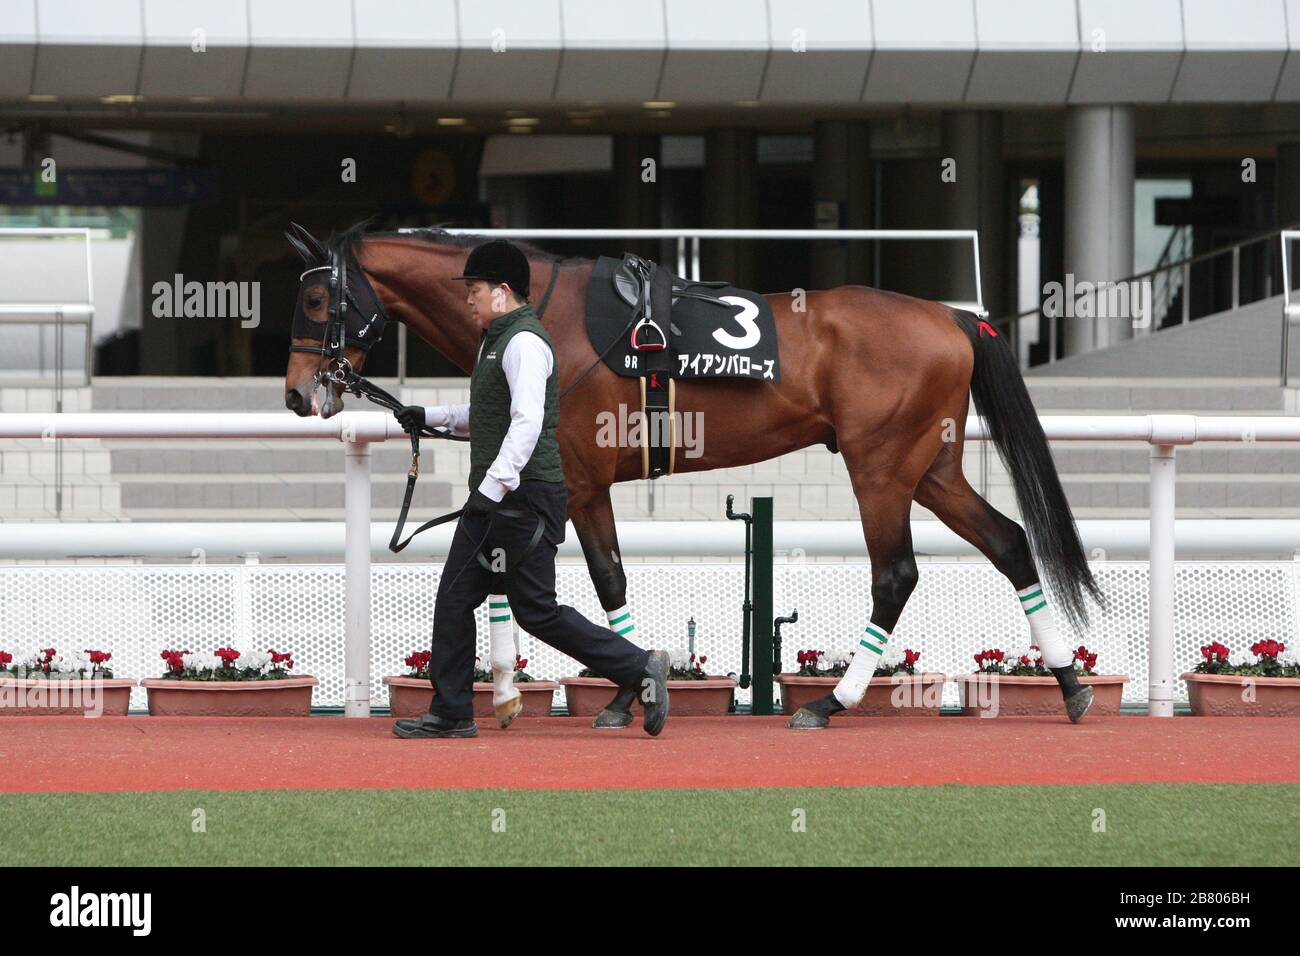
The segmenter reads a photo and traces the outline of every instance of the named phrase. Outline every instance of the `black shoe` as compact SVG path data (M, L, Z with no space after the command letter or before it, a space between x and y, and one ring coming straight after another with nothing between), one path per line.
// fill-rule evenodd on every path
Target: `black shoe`
M592 726L598 729L617 729L626 727L632 723L631 707L636 695L636 687L621 687L614 698L600 713L596 718Z
M393 736L406 739L459 738L471 738L477 736L477 727L473 719L450 720L430 713L426 713L417 719L398 719L393 726Z
M637 684L636 696L642 706L644 713L643 729L651 736L657 736L663 728L669 713L669 697L667 682L671 661L668 652L659 650L650 652L646 668Z

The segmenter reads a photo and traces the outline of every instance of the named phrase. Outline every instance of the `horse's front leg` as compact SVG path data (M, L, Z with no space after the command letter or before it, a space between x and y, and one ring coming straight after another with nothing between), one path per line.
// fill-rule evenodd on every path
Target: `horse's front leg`
M608 485L593 489L577 500L577 507L570 507L570 515L584 553L590 575L612 631L636 642L636 625L626 598L626 576L619 551L614 515ZM597 728L612 729L628 726L632 721L631 708L636 689L630 687L619 689L612 701L597 717L592 725Z

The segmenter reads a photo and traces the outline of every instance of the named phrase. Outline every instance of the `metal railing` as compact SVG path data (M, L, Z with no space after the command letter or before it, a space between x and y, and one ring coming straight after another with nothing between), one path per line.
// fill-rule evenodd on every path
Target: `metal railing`
M84 329L84 358L83 379L78 387L89 385L93 371L93 279L91 233L89 228L24 227L20 228L0 228L0 237L83 237L85 252L86 295L84 301L66 302L11 302L0 300L0 325L54 325L55 330L53 382L42 376L32 379L3 379L4 386L55 386L61 402L61 393L64 386L63 351L64 330L67 325L81 325ZM40 362L44 360L43 340L38 352Z
M442 231L455 235L479 235L490 238L533 240L570 240L645 239L676 240L676 274L695 281L700 281L700 242L705 239L826 241L831 240L966 241L971 242L975 300L947 302L951 306L973 312L982 318L988 315L983 303L978 230L811 229L605 228L576 229L558 228L511 228L499 229L449 228ZM407 331L404 324L399 326L397 377L400 384L406 383ZM415 234L429 231L421 228L404 228L398 232Z
M330 420L291 417L281 413L150 413L0 414L0 438L27 439L76 438L328 438L345 443L345 715L361 718L370 714L370 602L372 542L370 444L391 439L408 439L393 416L377 412L344 411ZM1221 417L1178 415L1140 416L1046 416L1039 419L1048 438L1055 440L1103 440L1144 442L1150 445L1148 624L1149 675L1148 714L1172 717L1174 681L1174 616L1176 447L1202 441L1239 442L1251 449L1261 442L1300 441L1300 417ZM966 438L983 441L987 436L978 417L967 421ZM133 536L150 535L148 524L131 526ZM29 534L33 525L23 524L22 534Z
M84 243L86 287L85 300L73 302L0 302L0 325L37 325L42 330L37 345L38 372L35 379L0 379L7 386L53 386L55 411L63 411L64 375L64 332L66 325L81 325L84 330L82 380L76 387L90 386L93 373L93 333L94 303L91 230L86 228L42 227L0 228L0 237L80 237ZM54 451L54 487L56 514L61 514L63 506L63 445L56 439ZM51 324L54 328L53 383L43 377L45 348L44 329Z
M1300 232L1290 228L1270 231L1208 252L1188 256L1118 280L1107 284L1120 285L1148 282L1152 285L1151 313L1143 326L1134 329L1144 337L1175 325L1186 326L1192 319L1193 267L1230 256L1230 300L1226 303L1228 311L1236 311L1243 305L1269 298L1274 294L1274 277L1280 277L1283 288L1287 288L1286 255L1282 255L1280 266L1274 263L1274 240L1289 235L1300 237ZM1008 327L1012 345L1018 355L1021 320L1043 314L1048 320L1048 358L1040 364L1054 364L1058 359L1059 323L1064 316L1045 313L1041 302L1037 307L992 322L998 328ZM1261 292L1248 298L1242 295L1242 251L1257 247L1261 264L1254 285ZM1283 325L1282 379L1285 384L1287 330ZM1178 323L1164 322L1177 301L1180 305Z

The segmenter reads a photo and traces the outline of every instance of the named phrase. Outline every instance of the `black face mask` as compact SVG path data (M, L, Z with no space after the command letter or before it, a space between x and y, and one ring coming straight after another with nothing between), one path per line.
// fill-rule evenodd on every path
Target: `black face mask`
M300 289L292 322L292 336L321 342L323 354L340 357L345 346L360 348L367 352L382 336L386 322L386 314L381 301L349 250L331 250L329 264L306 269L300 278ZM324 279L327 292L327 318L325 322L313 321L306 313L304 303L308 289L314 287L320 279ZM302 347L295 347L296 351L318 351Z

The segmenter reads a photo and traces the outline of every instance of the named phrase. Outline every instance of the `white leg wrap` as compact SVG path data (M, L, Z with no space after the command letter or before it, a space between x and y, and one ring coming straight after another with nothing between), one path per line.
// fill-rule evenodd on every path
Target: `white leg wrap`
M1057 668L1070 665L1073 661L1073 653L1066 646L1056 627L1052 610L1047 604L1046 596L1040 584L1036 583L1016 592L1029 623L1032 644L1037 645L1042 654L1044 664L1049 668Z
M518 696L520 692L514 685L514 667L517 653L513 621L507 597L503 595L489 595L490 662L494 685L493 700L495 706Z
M833 693L839 703L847 709L851 709L859 704L864 696L874 672L878 665L890 636L889 632L874 624L869 624L859 642L849 666L844 676L835 687Z
M619 608L607 612L607 619L610 629L636 643L636 627L629 606L625 604Z

